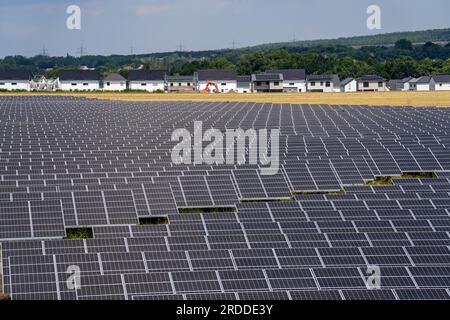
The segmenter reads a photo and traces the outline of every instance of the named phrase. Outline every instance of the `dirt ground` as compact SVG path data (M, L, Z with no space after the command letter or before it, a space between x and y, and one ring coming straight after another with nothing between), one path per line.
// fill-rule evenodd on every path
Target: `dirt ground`
M280 93L240 94L233 93L227 94L212 94L178 93L164 94L140 93L111 93L105 92L83 93L51 93L52 95L77 96L99 99L135 101L221 101L244 102L271 103L311 104L352 105L365 105L378 106L382 105L397 106L429 106L450 107L450 91L434 91L432 92L381 92L349 93L300 93L278 94ZM41 95L44 93L0 93L2 95Z

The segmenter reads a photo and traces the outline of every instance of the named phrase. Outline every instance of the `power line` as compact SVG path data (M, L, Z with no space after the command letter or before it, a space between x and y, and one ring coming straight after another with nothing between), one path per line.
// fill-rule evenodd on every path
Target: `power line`
M40 52L42 56L48 56L49 54L48 50L46 49L45 45L44 45Z
M179 52L183 52L185 48L185 47L182 43L181 41L180 43L177 47L177 51Z
M82 57L87 53L85 52L87 52L85 47L84 47L82 44L80 48L79 47L77 52L81 58Z

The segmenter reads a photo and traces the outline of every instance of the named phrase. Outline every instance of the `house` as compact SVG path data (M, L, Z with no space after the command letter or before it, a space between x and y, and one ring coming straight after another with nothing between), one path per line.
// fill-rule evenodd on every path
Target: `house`
M283 92L283 76L281 73L275 74L263 73L265 74L256 74L252 75L252 92Z
M159 91L164 92L165 88L165 79L168 72L167 70L134 70L130 71L128 76L129 88L131 90L142 90L150 92L154 92Z
M63 70L59 72L58 84L58 88L63 91L92 91L100 89L100 85L101 77L99 72L94 70Z
M166 91L169 92L195 92L196 88L197 82L196 76L167 76L167 74L165 79L166 87Z
M272 74L283 74L283 92L306 92L306 73L304 69L283 69L279 70L270 70L265 73Z
M358 85L358 91L362 91L362 92L366 91L371 92L378 92L387 91L386 80L383 78L379 76L375 75L367 75L357 79Z
M335 92L340 92L340 81L338 75L333 74L331 75L312 75L308 76L307 81L307 90L311 92L328 92L326 93Z
M389 89L391 91L409 91L411 81L417 80L415 78L411 77L406 77L406 78L395 80L391 80L387 82L387 89Z
M201 92L206 92L208 91L213 93L217 91L221 93L237 92L237 75L236 71L232 70L201 70L196 74L197 80L198 78L197 90Z
M244 76L238 76L237 79L237 92L240 93L251 93L252 91L252 76L248 76L246 75Z
M24 70L0 70L0 90L7 90L9 91L20 90L31 91L31 83L32 77L31 72Z
M353 78L349 77L342 81L341 80L340 87L340 91L343 92L357 92L357 81Z
M435 89L435 82L433 78L428 76L424 76L417 79L414 79L409 82L409 91L434 91Z
M440 75L433 77L433 78L435 82L435 90L438 91L450 91L450 75Z
M122 75L115 73L109 75L103 79L103 90L106 91L123 91L127 89L127 81Z

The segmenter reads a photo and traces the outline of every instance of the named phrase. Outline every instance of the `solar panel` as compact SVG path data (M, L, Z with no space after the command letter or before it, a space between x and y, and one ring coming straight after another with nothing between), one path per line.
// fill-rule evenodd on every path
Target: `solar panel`
M425 108L305 105L223 102L116 102L67 97L2 97L0 101L0 215L1 271L5 292L15 299L117 299L140 300L172 299L189 300L253 300L280 299L376 300L449 299L450 277L450 208L448 123L450 114L447 109ZM274 176L263 176L258 165L211 164L176 165L171 161L172 133L175 128L190 128L193 121L203 121L203 128L230 129L280 129L280 171ZM366 290L367 265L377 265L381 271L381 290ZM82 289L72 290L67 287L67 267L80 266L83 282ZM92 227L94 239L65 240L66 228ZM393 185L365 185L379 176L398 176L410 172L408 179L393 179ZM437 178L412 177L412 172L436 172Z

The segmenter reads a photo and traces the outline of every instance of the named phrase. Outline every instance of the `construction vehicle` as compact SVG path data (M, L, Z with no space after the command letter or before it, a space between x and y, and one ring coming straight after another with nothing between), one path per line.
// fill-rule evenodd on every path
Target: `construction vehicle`
M215 93L219 93L219 89L217 84L210 81L207 81L207 83L205 89L201 90L200 93L211 93L210 88L211 87L212 87L216 90L212 91Z

